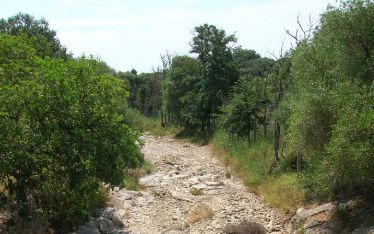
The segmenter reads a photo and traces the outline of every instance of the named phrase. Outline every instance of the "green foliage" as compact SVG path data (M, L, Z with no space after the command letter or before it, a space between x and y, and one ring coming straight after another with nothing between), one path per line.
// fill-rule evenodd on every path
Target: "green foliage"
M268 168L271 162L272 156L271 143L266 141L260 141L256 144L249 147L245 142L239 139L233 141L228 134L222 131L217 131L214 136L212 142L213 146L215 150L220 151L226 152L224 154L226 163L231 164L239 173L243 173L244 180L247 185L251 187L257 187L261 182L267 175Z
M42 59L37 56L35 50L26 43L23 37L17 37L1 34L0 39L0 108L0 159L0 184L4 184L11 200L16 201L27 213L26 205L31 198L36 201L42 213L55 225L76 224L88 218L90 210L99 194L101 182L113 186L121 184L124 177L124 167L135 167L142 161L137 144L138 134L130 129L124 122L126 118L121 109L127 95L123 82L108 74L100 74L98 61L84 58L66 61L47 58Z
M154 118L158 116L161 109L162 102L161 83L164 78L164 74L162 72L158 71L151 73L143 73L137 76L136 70L132 72L119 72L118 75L119 78L125 81L128 86L128 90L130 94L128 101L130 107L138 110L145 116Z
M272 177L267 177L261 184L258 188L259 193L263 195L265 200L270 204L286 212L292 212L302 204L306 195L302 192L304 191L299 188L299 181L296 173L285 173Z
M144 129L144 119L145 117L136 109L130 108L126 102L124 102L122 108L121 107L121 112L125 117L124 121L126 125L128 125L131 129L142 132Z
M332 197L332 193L333 189L332 182L334 181L334 177L332 177L330 163L328 159L321 156L316 156L308 159L308 166L306 170L301 174L300 183L300 187L304 190L306 195L305 197L307 201L316 202L321 202L327 200ZM330 183L326 183L327 180Z
M335 112L339 120L332 126L331 138L329 142L326 146L326 151L330 160L332 176L334 180L333 186L334 192L338 194L361 193L369 195L374 193L374 178L373 173L374 169L373 152L374 144L373 140L374 124L374 112L373 108L374 98L373 86L365 88L351 84L344 84L339 86L336 95L343 97L337 100L335 105L338 109Z
M128 170L122 184L122 186L126 188L126 189L138 191L144 188L139 182L140 177L141 177L152 172L154 167L152 163L148 161L144 161L140 167Z
M221 127L231 134L237 134L242 137L249 136L251 130L255 130L256 126L256 121L260 122L266 125L266 109L270 102L268 98L266 79L259 77L255 77L248 79L240 79L238 83L233 88L230 101L221 109L222 113L220 116Z
M230 89L238 79L239 73L232 56L232 48L230 47L231 43L235 43L236 39L234 35L229 35L227 36L224 30L216 28L215 26L205 24L195 28L195 32L191 46L191 52L197 54L197 59L201 65L201 70L199 79L194 93L195 101L200 108L196 110L203 115L201 117L202 125L209 129L211 128L211 115L218 113L219 108L227 98Z
M293 91L286 100L289 112L288 127L288 138L290 150L296 153L302 153L306 158L308 166L302 183L310 199L318 200L325 199L332 195L341 196L356 194L368 195L373 193L373 179L372 172L374 168L372 159L373 105L373 53L374 47L373 40L374 4L370 1L346 1L338 8L330 8L322 17L320 28L311 41L307 41L301 44L292 55L292 75L295 81ZM331 181L327 186L325 181Z
M233 50L233 58L239 69L240 76L245 78L249 78L257 76L260 77L264 77L271 69L274 63L274 61L270 59L266 58L263 58L253 50L243 49L240 47L238 47Z
M143 170L145 174L149 174L154 170L154 166L151 162L147 161L144 161L144 162L141 168L142 170L142 172Z
M18 14L5 20L6 19L0 19L0 33L4 33L15 36L19 36L24 37L27 42L35 49L36 53L39 57L51 57L65 59L65 60L71 58L71 55L68 54L66 48L62 46L56 36L56 32L49 28L49 23L44 19L37 20L32 16L28 14L18 13Z
M164 96L163 105L165 109L168 113L172 113L176 122L180 124L185 124L187 123L192 124L196 124L196 119L200 119L200 114L196 105L195 97L196 87L198 80L200 70L200 66L199 62L195 59L188 56L176 56L173 60L169 71L168 72L167 79L163 82L163 86Z
M316 36L316 40L321 42L325 48L333 52L329 58L336 64L332 66L328 69L336 73L338 79L344 78L357 79L367 84L372 83L374 75L374 32L373 28L374 22L374 2L362 0L349 0L345 1L341 1L340 7L336 8L331 8L324 14L322 19L321 28Z
M131 190L137 191L141 189L142 188L140 184L139 183L138 179L139 179L137 175L133 174L136 172L133 172L129 171L125 177L123 181L123 185L126 189Z
M191 127L188 127L180 130L175 136L178 139L186 140L193 143L200 145L206 145L209 143L207 137L207 133L205 130L201 130L201 129L195 126Z
M173 124L170 125L166 127L161 126L161 120L158 118L150 118L144 117L142 118L143 126L143 130L149 132L154 135L159 136L173 135L177 133L181 130L181 128Z
M228 135L228 134L222 131L215 132L212 142L214 151L221 157L221 159L233 169L239 177L241 177L250 190L256 193L260 193L266 202L287 212L292 210L302 203L304 196L303 191L299 189L299 187L296 173L289 172L281 174L269 175L268 173L268 169L272 162L273 154L272 144L268 141L263 140L251 145L250 147L242 141L233 142Z
M290 148L291 146L295 152L302 152L308 155L321 154L324 150L324 145L328 142L331 129L331 125L334 121L334 117L332 114L332 108L329 95L313 92L301 91L300 95L295 96L295 99L288 103L291 110L291 115L288 120L289 122L289 134L288 136Z

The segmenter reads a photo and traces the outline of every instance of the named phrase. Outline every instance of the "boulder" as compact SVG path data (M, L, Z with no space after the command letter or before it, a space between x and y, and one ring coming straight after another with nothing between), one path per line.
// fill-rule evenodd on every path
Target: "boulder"
M327 211L331 211L336 207L333 205L334 204L330 202L311 209L307 209L301 208L297 209L295 218L298 220L304 220L309 218L320 213Z
M110 232L114 231L115 228L111 220L104 218L99 218L98 220L99 228L102 233L110 233Z
M116 213L115 209L107 209L102 213L101 217L106 219L110 220L115 227L117 227L122 228L124 225L120 218L116 215Z
M372 227L360 227L355 229L352 233L353 234L374 234L374 226L370 226Z
M95 219L91 219L90 222L85 225L79 227L78 231L74 232L77 234L100 234L100 232L97 223Z

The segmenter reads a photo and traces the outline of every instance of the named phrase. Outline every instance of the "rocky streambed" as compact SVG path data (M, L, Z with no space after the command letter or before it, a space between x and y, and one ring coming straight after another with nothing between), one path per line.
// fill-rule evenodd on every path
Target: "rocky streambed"
M144 187L143 191L115 190L111 192L112 202L118 216L124 224L126 232L135 233L225 233L228 227L243 223L255 224L267 233L287 233L283 227L284 219L277 211L266 206L256 195L249 193L240 180L230 175L227 168L220 163L212 154L208 146L201 146L176 140L171 137L157 137L150 135L144 135L143 139L145 143L143 150L146 159L154 164L154 169L152 173L141 178L140 182Z

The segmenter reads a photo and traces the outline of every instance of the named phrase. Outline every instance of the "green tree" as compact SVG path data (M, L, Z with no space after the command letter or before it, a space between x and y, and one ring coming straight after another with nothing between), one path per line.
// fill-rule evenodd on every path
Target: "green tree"
M36 51L36 55L43 58L47 56L57 58L68 59L72 56L68 54L66 48L61 45L60 42L56 36L56 32L49 28L49 23L43 18L39 20L28 14L18 13L18 14L7 19L0 19L0 33L4 33L15 36L22 36L26 37L28 42Z
M173 114L176 120L179 124L183 124L187 125L192 124L196 124L194 120L199 118L196 112L191 113L190 110L196 105L195 100L193 93L196 87L195 87L198 80L200 70L200 66L199 62L195 59L188 56L176 56L173 60L169 71L168 72L167 79L163 81L163 89L164 99L163 104L166 111Z
M222 112L220 116L220 122L223 128L228 132L232 134L237 134L241 137L246 137L248 140L248 144L251 144L251 131L253 131L254 142L256 141L257 131L257 123L261 123L265 126L267 125L266 118L266 111L270 103L266 77L254 77L250 79L241 78L233 88L231 93L230 100L222 109Z
M191 52L197 54L197 59L201 65L201 76L198 82L195 94L197 103L201 106L200 110L203 112L201 121L203 127L205 127L209 130L211 130L211 124L212 116L218 113L220 106L226 101L230 89L238 79L239 73L232 56L232 43L236 43L236 39L234 35L226 35L225 31L212 25L205 24L195 28L194 36L191 45Z
M269 75L270 83L271 83L270 87L272 96L272 107L274 127L274 160L270 168L270 173L274 166L280 159L279 155L281 136L281 126L282 122L281 121L282 117L277 113L280 113L279 109L280 105L284 99L285 94L289 89L291 85L292 81L292 76L290 75L291 63L289 56L289 54L284 55L280 54L281 57L277 59L273 67L272 66L272 71Z

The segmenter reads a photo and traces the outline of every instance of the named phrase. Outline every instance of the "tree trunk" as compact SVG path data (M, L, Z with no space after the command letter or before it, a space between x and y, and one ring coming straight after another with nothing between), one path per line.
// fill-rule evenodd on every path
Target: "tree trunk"
M274 126L275 130L274 128L274 159L276 162L279 161L279 153L280 137L280 123L277 121L275 121Z
M302 153L299 153L297 156L297 175L299 178L302 168L302 160L303 156Z
M251 133L249 129L247 138L248 144L249 147L251 144L251 135L250 137Z
M211 129L211 121L210 117L208 117L207 121L206 125L207 123L207 132L209 133Z
M267 139L267 125L266 121L267 115L267 108L265 107L264 119L263 123L264 137L266 141Z
M280 136L280 131L281 131L280 127L280 123L276 120L274 122L274 157L273 161L270 166L269 170L269 174L273 172L274 167L279 160L279 154Z
M257 126L256 119L254 119L254 123L253 134L253 142L256 143L257 141Z
M267 138L267 124L264 124L263 127L264 133L264 137L266 141Z
M161 123L160 122L162 128L164 125L163 117L163 113L161 110L160 113L161 121L160 119Z
M205 137L205 144L208 144L209 142L210 137L211 125L211 120L209 116L208 119L206 121Z
M169 126L168 125L167 120L167 114L164 114L164 119L165 127Z

